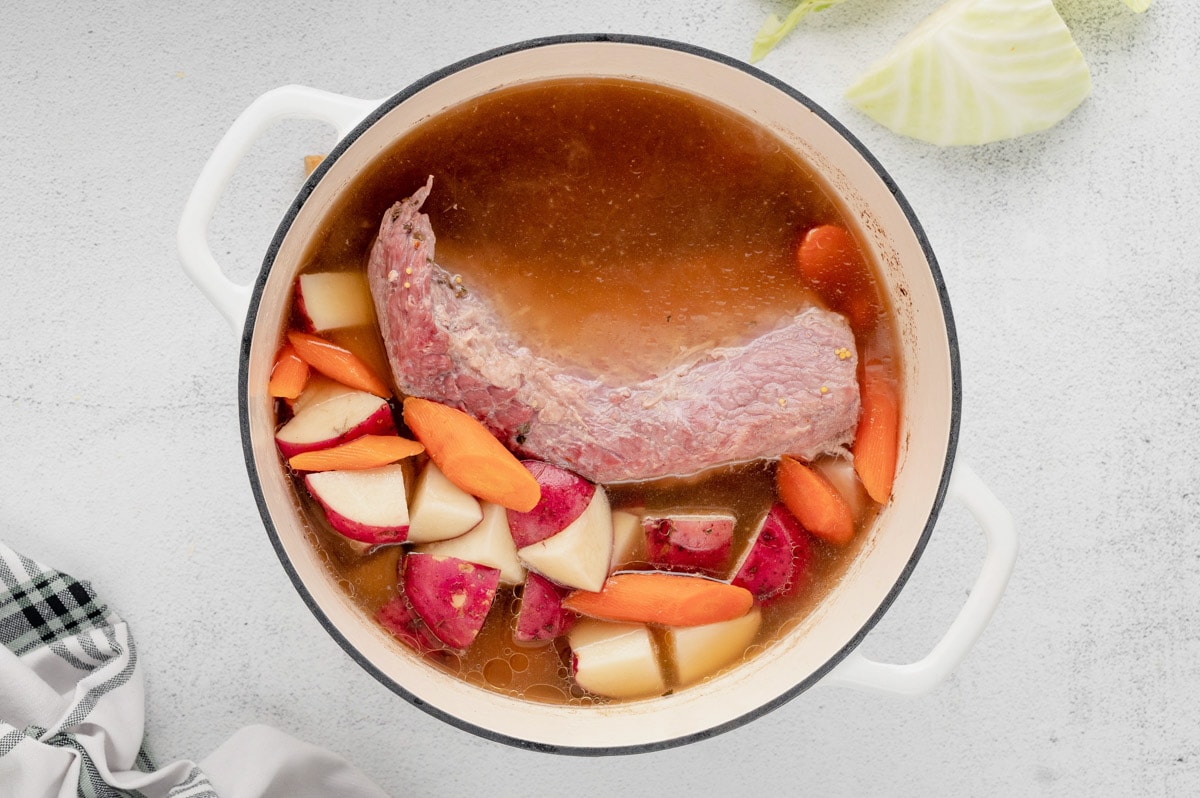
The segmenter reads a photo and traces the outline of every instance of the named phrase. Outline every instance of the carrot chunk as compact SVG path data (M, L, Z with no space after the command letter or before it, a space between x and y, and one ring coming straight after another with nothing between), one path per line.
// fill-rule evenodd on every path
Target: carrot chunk
M380 467L420 453L425 450L421 443L393 435L363 435L341 445L294 455L288 462L293 470L309 472L336 470L359 470Z
M744 588L696 575L650 571L620 573L609 577L599 592L576 590L563 600L564 608L580 614L606 620L643 623L653 623L676 627L698 626L738 618L748 612L753 603L753 595Z
M845 314L856 334L862 335L874 328L881 306L870 276L870 270L866 260L852 235L843 227L827 224L812 228L803 236L796 252L797 266L801 277L818 293L831 309Z
M886 368L869 364L864 370L860 386L862 410L852 449L855 470L871 498L881 504L886 503L891 494L897 461L899 442L899 405L895 380Z
M326 156L317 154L304 156L304 168L306 176L310 175L320 164Z
M276 398L293 399L298 397L307 384L310 370L308 364L298 356L295 349L288 343L282 347L276 359L268 385L269 395Z
M425 447L432 461L454 485L476 497L521 512L529 512L538 504L541 494L540 486L533 474L479 422L464 412L439 403L409 396L403 403L404 421Z
M814 283L825 284L842 284L854 279L866 266L851 233L839 225L824 224L810 229L803 236L797 251L797 265L803 278Z
M781 501L807 531L818 537L836 545L844 545L852 539L855 531L853 513L848 503L825 476L792 458L784 455L780 460L776 473L777 490Z
M298 355L314 369L332 379L354 388L365 391L384 398L389 398L392 392L370 367L350 351L318 336L293 330L288 332L287 336Z

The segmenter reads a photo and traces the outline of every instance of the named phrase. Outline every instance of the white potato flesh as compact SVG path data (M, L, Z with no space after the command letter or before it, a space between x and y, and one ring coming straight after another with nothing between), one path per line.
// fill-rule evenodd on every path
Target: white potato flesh
M321 504L347 519L367 527L394 528L406 525L409 519L403 466L389 465L373 469L319 472L308 474L305 480L308 488Z
M740 659L753 641L761 624L761 612L754 606L746 615L732 620L687 628L673 627L666 630L671 649L674 670L681 685L693 683Z
M478 500L452 483L433 463L429 461L423 469L416 482L410 507L410 520L408 541L414 543L427 543L455 538L464 534L476 527L484 518L483 510ZM507 522L504 530L507 535Z
M386 400L363 391L354 390L308 407L298 413L276 433L276 437L285 447L289 445L298 446L335 441L345 434L385 413L391 414Z
M589 692L599 695L616 698L633 698L663 694L666 687L654 642L648 628L640 624L614 623L585 619L575 625L568 634L575 665L574 677L577 684Z
M613 542L613 549L609 565L610 573L644 557L645 539L641 515L622 510L612 512Z
M841 457L823 457L813 461L810 465L827 479L847 502L856 520L861 518L866 507L869 497L855 470L852 459Z
M300 414L307 408L341 395L355 392L355 389L315 372L310 372L310 377L304 389L291 405L294 414Z
M582 514L558 534L517 550L520 560L530 569L563 586L596 592L600 590L608 575L613 543L613 522L611 509L605 492L601 486L597 485L591 500Z
M441 556L447 556L498 569L501 583L509 585L521 584L525 578L525 570L517 556L517 551L509 530L506 507L485 501L482 506L482 519L476 526L466 533L450 539L418 546L415 550ZM409 540L412 540L410 521Z
M299 279L299 289L303 310L315 331L319 332L328 330L372 324L375 319L375 312L365 273L357 271L302 274Z

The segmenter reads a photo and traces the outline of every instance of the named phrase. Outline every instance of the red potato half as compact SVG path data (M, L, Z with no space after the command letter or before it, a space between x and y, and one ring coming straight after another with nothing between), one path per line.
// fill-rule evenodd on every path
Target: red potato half
M564 608L562 602L568 591L536 573L529 572L526 576L514 633L514 640L525 643L539 643L548 642L567 632L578 617Z
M796 579L797 569L807 568L809 553L806 533L785 506L777 502L766 513L734 567L731 583L745 588L751 592L756 602L765 603L776 597L788 594Z
M662 517L647 517L643 519L646 559L652 565L662 570L714 575L722 575L727 571L732 553L732 545L735 517L728 514L681 514Z
M732 620L699 626L666 629L675 674L681 685L691 684L741 659L753 641L761 625L761 613L758 607L752 607L746 615Z
M381 626L418 653L425 654L443 650L443 644L428 629L422 621L415 615L404 596L400 595L393 598L377 611L375 618Z
M518 549L518 556L525 566L561 585L591 591L600 591L608 574L613 542L612 514L606 493L601 486L595 486L591 499L583 513L561 531L548 538Z
M295 305L310 332L319 332L341 328L368 325L375 321L375 313L372 299L365 274L360 271L311 273L302 274L297 280L295 294Z
M310 494L321 504L332 527L341 534L353 540L374 545L401 543L405 541L409 526L409 519L403 465L390 465L372 469L347 471L329 471L312 473L305 475L305 484Z
M523 460L522 464L538 482L541 492L539 503L527 513L509 509L509 527L517 548L523 548L560 533L581 516L592 500L596 487L593 483L569 471L541 461Z
M647 627L641 624L613 623L586 619L581 621L567 634L572 653L572 664L575 682L589 693L615 698L635 698L662 694L666 687L654 641Z
M451 482L433 462L429 461L422 470L415 484L410 505L410 520L409 541L415 543L429 543L458 537L472 529L483 520L483 510L478 500Z
M404 558L401 574L402 589L412 609L432 634L449 649L460 652L465 651L477 636L493 604L500 579L500 570L454 558L422 553L410 553Z
M352 391L307 407L296 414L276 432L276 441L281 454L288 458L301 453L326 448L349 441L366 434L383 435L395 433L395 424L389 403L384 399L363 391Z
M517 550L510 536L505 508L499 505L485 502L482 506L480 522L467 532L454 538L417 546L418 551L443 556L447 556L498 569L500 573L500 583L507 585L520 585L526 576L526 571L517 555Z

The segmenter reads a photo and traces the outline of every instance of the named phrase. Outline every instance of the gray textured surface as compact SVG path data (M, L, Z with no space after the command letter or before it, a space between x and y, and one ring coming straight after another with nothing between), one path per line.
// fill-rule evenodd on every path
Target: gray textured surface
M173 234L188 190L228 122L256 96L280 84L299 83L362 97L383 97L432 69L486 48L543 34L605 30L669 36L743 58L763 12L777 5L759 0L575 3L516 0L504 4L356 2L350 12L297 3L113 4L101 13L86 5L7 4L0 27L0 198L0 536L19 550L92 582L132 623L148 670L149 742L160 759L201 757L242 724L265 721L346 755L396 795L684 795L692 792L837 795L1196 794L1200 789L1200 475L1196 330L1200 330L1200 174L1199 22L1185 3L1162 0L1140 17L1115 0L1059 0L1091 67L1096 90L1069 119L1045 134L976 149L940 150L894 136L845 106L840 91L937 2L852 2L814 18L761 65L834 112L876 154L913 204L940 259L954 306L963 353L964 413L960 450L1016 515L1024 546L1007 597L965 665L933 694L911 701L832 689L813 691L747 727L685 749L614 760L571 760L520 752L453 730L397 699L349 660L297 600L262 532L243 469L236 421L236 340L179 268ZM213 249L241 280L252 274L301 176L298 155L329 148L331 133L318 125L295 123L276 128L254 151L229 191L212 228ZM898 661L921 656L952 618L981 560L982 537L960 508L950 508L902 598L864 645L868 654Z

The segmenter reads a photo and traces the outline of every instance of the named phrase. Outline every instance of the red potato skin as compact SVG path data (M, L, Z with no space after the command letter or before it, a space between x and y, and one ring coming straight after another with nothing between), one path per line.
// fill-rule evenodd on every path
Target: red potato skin
M385 404L360 423L338 436L324 440L305 443L289 442L276 438L277 445L282 456L286 459L300 453L328 448L353 440L364 435L388 435L396 433L395 422L390 404Z
M758 534L753 538L753 547L730 583L749 589L760 606L782 597L796 594L807 584L809 567L812 557L812 548L809 535L782 503L775 502L763 518Z
M463 652L470 646L479 632L491 608L499 585L500 573L498 569L471 563L457 558L410 552L403 560L401 580L409 605L434 636L450 650Z
M762 604L781 594L790 586L794 575L793 538L789 525L799 527L797 523L781 504L775 503L761 521L757 535L753 537L752 548L731 581L735 585L743 587L750 591L758 603Z
M566 588L561 587L535 572L527 572L514 638L517 642L538 643L547 642L568 632L578 617L562 606L562 601L570 591Z
M661 570L718 576L728 572L732 550L734 518L721 515L696 515L698 516L655 517L649 516L642 520L646 543L646 558L650 564Z
M378 623L400 640L419 654L426 655L442 652L444 648L440 641L431 633L425 625L412 611L404 595L398 595L390 600L378 610L375 617Z
M537 505L527 513L508 509L508 520L510 531L517 548L522 548L553 536L567 527L585 511L595 492L595 485L574 473L541 461L523 460L522 464L536 479L541 490L541 496Z
M400 544L406 542L409 525L390 527L380 527L363 524L348 518L335 511L323 502L313 491L306 475L305 481L310 495L321 505L328 520L335 531L350 539L373 545L379 545Z

